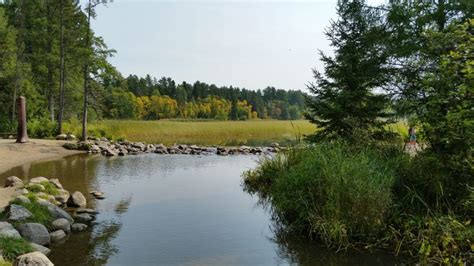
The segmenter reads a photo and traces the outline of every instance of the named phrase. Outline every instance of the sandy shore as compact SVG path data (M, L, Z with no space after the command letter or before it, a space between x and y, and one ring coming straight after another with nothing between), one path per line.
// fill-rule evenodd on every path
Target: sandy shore
M14 140L4 139L0 139L0 174L14 167L35 161L57 158L73 154L84 153L84 151L73 151L64 149L62 146L66 141L47 140L31 139L30 142L22 144L17 144ZM3 184L0 184L0 208L4 208L10 200L15 190L11 188L3 188Z

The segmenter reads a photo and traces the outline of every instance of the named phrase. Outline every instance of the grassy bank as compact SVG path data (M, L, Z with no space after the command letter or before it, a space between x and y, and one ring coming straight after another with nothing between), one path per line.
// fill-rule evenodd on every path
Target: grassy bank
M218 121L212 120L206 121L192 120L188 121L172 120L146 121L118 120L106 120L89 124L89 129L90 135L118 138L123 138L133 141L142 141L150 143L161 143L168 145L176 143L206 145L266 145L272 142L278 142L283 143L294 140L297 135L311 134L316 128L305 120L292 121L270 120L226 121ZM65 124L65 131L79 136L81 128L79 121L73 121Z
M296 148L272 158L264 159L255 170L247 172L244 177L246 191L259 195L263 202L271 207L275 215L278 227L288 231L309 235L328 246L338 249L354 248L361 249L390 249L396 254L403 254L422 263L453 264L471 263L473 259L473 251L474 227L470 224L469 207L464 206L473 195L472 190L469 198L459 199L460 205L452 202L449 209L436 207L442 201L454 198L452 194L436 194L427 186L427 177L431 178L431 183L448 193L449 187L440 183L433 182L432 173L438 171L422 163L423 157L418 156L411 158L394 147L356 147L335 143L313 145L308 148Z

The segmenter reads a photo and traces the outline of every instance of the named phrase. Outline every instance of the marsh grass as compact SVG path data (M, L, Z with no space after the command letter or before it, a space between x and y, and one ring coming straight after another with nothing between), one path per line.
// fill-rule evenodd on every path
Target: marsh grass
M291 228L301 232L306 232L319 238L326 244L340 248L346 248L355 242L367 242L371 238L377 236L384 228L383 222L390 209L392 199L390 191L391 185L394 181L394 169L383 161L377 154L369 149L356 152L340 144L322 144L307 148L297 148L271 159L264 159L255 170L246 173L244 179L245 185L248 191L258 193L269 200L279 218Z
M98 137L105 137L117 139L127 139L131 141L142 141L150 143L161 143L168 145L176 143L206 145L225 145L229 146L242 145L267 145L273 142L286 143L284 142L294 141L296 135L304 135L312 133L315 129L315 126L304 120L291 121L267 120L229 121L202 120L170 120L148 121L116 120L106 120L98 122L89 123L89 134ZM65 132L70 132L80 136L80 125L76 123L67 123L65 126Z
M28 242L21 238L0 237L0 250L2 250L2 255L5 259L10 261L14 260L17 256L27 253L31 252L34 250L33 249ZM0 264L1 265L12 265L7 262L2 262L5 263L7 264L1 264L1 261Z

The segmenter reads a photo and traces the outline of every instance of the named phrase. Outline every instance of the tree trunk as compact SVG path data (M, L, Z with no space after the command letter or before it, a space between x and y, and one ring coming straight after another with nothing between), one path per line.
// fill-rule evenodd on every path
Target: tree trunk
M88 83L89 75L88 71L89 65L89 55L87 55L85 59L84 68L84 96L82 124L82 140L87 140L87 119L88 115L87 111L88 105L88 96L89 92ZM90 30L91 8L92 10L91 0L89 0L88 13L87 27L86 42L86 47L85 47L88 51L90 44Z
M58 120L58 134L62 134L62 125L64 109L64 105L65 83L65 56L64 33L64 0L61 0L60 23L60 28L61 26L60 33L60 97L59 101Z
M27 130L26 117L26 104L24 96L20 96L18 100L18 125L17 138L16 142L19 143L23 143L28 142Z

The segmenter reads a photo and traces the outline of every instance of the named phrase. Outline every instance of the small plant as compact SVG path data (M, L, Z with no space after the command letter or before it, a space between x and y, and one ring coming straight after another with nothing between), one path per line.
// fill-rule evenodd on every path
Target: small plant
M44 192L45 189L43 185L41 184L28 184L25 188L29 191L37 193L42 192Z
M44 192L50 195L57 196L55 195L59 195L59 191L55 185L47 181L44 181L40 183L45 189Z
M31 202L30 203L26 203L18 201L14 201L14 204L20 205L24 207L29 211L32 213L32 217L28 218L25 222L31 222L43 224L43 225L48 226L52 222L53 218L49 211L47 207L38 203L36 199L32 201L30 197Z
M31 246L28 242L21 238L1 237L0 238L0 248L2 251L2 256L7 260L13 260L18 256L26 253L33 252L33 248ZM1 264L2 262L1 263L0 261L0 265L11 265L9 264ZM7 262L3 262L4 263L9 263Z

